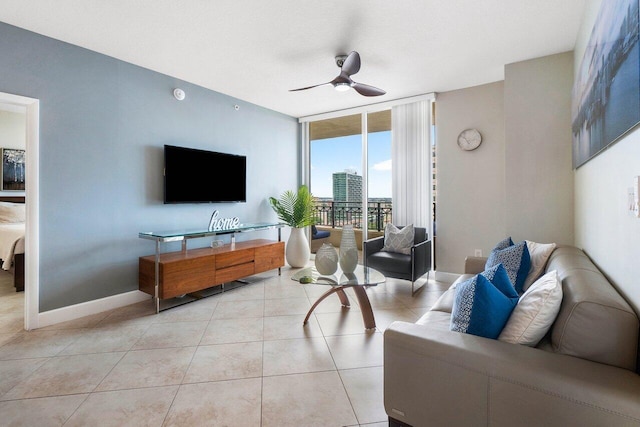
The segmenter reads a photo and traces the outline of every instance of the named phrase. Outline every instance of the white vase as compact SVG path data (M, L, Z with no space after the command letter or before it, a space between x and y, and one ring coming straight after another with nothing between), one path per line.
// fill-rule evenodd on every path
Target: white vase
M354 272L358 263L358 253L354 230L352 225L345 225L342 230L342 234L340 246L340 252L339 259L340 267L344 273L350 273Z
M329 243L323 243L321 247L317 251L315 257L315 262L316 270L322 275L331 275L337 271L338 261L338 255L334 247Z
M298 268L305 267L310 257L310 249L308 241L304 232L304 228L296 228L292 227L290 236L287 242L286 247L285 254L287 262L291 267Z

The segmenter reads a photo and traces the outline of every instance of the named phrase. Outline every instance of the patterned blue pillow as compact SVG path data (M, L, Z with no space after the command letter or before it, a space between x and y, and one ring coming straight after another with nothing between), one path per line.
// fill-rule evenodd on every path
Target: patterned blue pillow
M511 246L515 245L510 236L497 243L493 250L499 250L504 249L510 246Z
M497 339L509 318L518 301L518 297L511 298L507 296L493 284L483 275L483 274L479 274L457 285L451 317L450 330L475 335L492 339Z
M523 286L529 271L531 263L530 256L525 240L502 249L494 249L490 254L485 265L485 270L502 263L507 271L508 276L516 291L519 295L523 293Z
M482 275L487 279L499 290L506 296L509 298L519 299L519 296L509 278L506 270L504 266L500 263L495 266L480 273Z

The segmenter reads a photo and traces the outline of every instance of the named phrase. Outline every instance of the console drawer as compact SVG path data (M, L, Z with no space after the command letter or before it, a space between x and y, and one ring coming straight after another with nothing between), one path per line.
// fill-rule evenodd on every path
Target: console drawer
M236 265L229 267L218 269L216 271L216 279L217 283L224 283L228 282L245 277L253 275L255 271L255 265L253 261L252 262Z
M217 254L215 258L215 269L221 269L241 264L249 263L249 262L253 263L254 259L254 248L249 248L247 249L233 250L231 251Z

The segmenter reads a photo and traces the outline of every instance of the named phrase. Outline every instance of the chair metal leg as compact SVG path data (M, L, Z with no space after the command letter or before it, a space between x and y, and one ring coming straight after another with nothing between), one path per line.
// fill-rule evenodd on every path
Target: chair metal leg
M423 288L424 288L426 284L427 284L429 279L430 271L428 271L427 274L427 279L423 285L418 288L417 288L414 290L415 281L410 282L412 283L411 287L412 295L413 296L419 291Z

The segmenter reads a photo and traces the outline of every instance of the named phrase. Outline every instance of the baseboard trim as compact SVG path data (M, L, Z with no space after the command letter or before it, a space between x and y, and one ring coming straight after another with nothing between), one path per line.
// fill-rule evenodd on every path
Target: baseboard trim
M460 274L437 271L436 270L435 275L436 281L440 281L448 283L452 283L456 280L457 280L460 275Z
M38 321L37 328L53 325L59 323L77 319L86 316L125 306L146 300L150 300L150 296L138 290L128 292L81 303L44 312L38 314Z

